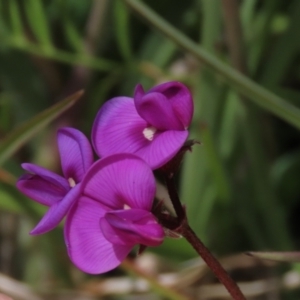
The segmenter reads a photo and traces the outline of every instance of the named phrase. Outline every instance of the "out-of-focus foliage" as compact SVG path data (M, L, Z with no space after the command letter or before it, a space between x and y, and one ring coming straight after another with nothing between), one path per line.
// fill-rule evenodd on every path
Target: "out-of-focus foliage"
M59 172L60 164L56 147L56 130L62 126L71 126L81 129L89 136L94 117L102 103L109 98L120 95L132 96L136 83L142 83L146 89L160 82L174 80L182 81L189 86L194 95L195 113L189 136L202 142L201 146L194 146L192 153L187 154L178 177L178 186L182 200L186 205L191 226L211 250L219 256L246 251L290 251L300 249L299 219L300 207L300 130L291 124L300 124L297 113L300 108L300 0L188 0L142 1L173 26L227 67L228 72L237 69L252 80L281 98L283 107L265 100L257 105L250 86L249 99L246 92L241 95L218 70L209 68L195 56L167 36L159 26L154 29L143 22L147 17L139 17L140 12L131 12L127 5L136 1L118 0L87 0L83 1L65 0L0 0L0 153L13 130L64 98L81 89L85 89L85 95L77 104L46 127L42 127L44 120L40 120L32 132L36 135L24 146L20 147L22 138L14 140L19 149L15 154L7 152L4 163L0 169L0 271L41 292L40 299L80 299L97 299L85 294L103 295L89 278L70 264L64 247L62 227L44 236L32 237L27 234L43 212L43 208L21 195L14 187L15 180L22 172L19 163L29 161ZM232 260L225 260L232 269L240 271L233 274L238 281L267 283L276 279L282 282L282 290L274 282L271 288L255 294L249 285L243 286L248 299L268 299L300 299L300 272L297 264L286 265L275 272L269 265L251 263L247 256L239 256ZM211 281L198 261L177 265L196 256L190 246L183 240L168 240L160 247L148 250L170 261L157 263L159 270L174 272L183 283L176 285L182 292L193 291L192 299L203 299L198 294L214 297L203 284ZM153 289L171 299L186 299L163 290L148 278ZM75 295L71 291L64 294L49 292L74 287L82 291ZM291 291L282 291L289 288L288 277L291 273L298 281ZM34 299L29 289L27 298L11 293L17 299ZM123 273L117 269L102 280L112 277ZM129 263L123 267L141 276ZM113 299L144 299L127 296L117 297ZM281 113L281 107L295 114ZM184 270L178 274L174 264ZM0 291L7 292L0 283Z

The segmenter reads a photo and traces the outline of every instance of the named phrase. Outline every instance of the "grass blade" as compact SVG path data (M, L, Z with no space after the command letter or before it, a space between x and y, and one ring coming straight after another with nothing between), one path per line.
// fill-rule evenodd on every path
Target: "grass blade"
M16 151L26 142L33 136L49 123L70 107L83 95L83 91L79 91L62 101L45 110L34 117L32 119L21 125L13 131L1 141L0 146L0 165Z
M213 55L204 49L175 28L158 15L143 3L137 0L122 0L141 17L159 31L173 41L184 50L192 54L203 63L203 65L211 69L219 75L228 83L234 87L243 95L264 109L276 115L299 129L300 129L300 109L292 105L287 101L277 96L268 90L262 87L247 77L222 62Z
M31 28L36 37L39 42L40 43L48 49L52 48L51 36L48 23L47 20L42 1L40 0L31 0L26 3L26 11L28 19L28 21L31 26Z

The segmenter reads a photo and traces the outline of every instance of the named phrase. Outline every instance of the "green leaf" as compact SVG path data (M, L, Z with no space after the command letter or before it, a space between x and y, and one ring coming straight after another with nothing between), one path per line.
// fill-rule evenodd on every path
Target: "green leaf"
M31 26L31 28L36 37L39 42L47 48L50 49L52 48L52 45L50 32L46 16L43 5L41 0L29 0L25 2L26 4L26 11L28 19L28 21Z
M18 149L45 126L74 104L83 94L83 91L79 91L62 101L45 110L34 117L30 120L22 124L3 139L0 143L0 166L8 158L14 154Z
M19 8L17 3L16 0L13 0L8 3L10 4L9 9L11 22L11 26L13 31L13 35L16 37L21 38L23 33L23 30L22 21Z
M132 57L132 52L130 40L129 18L129 16L127 8L121 1L115 1L114 4L115 4L114 8L115 24L116 27L115 30L117 41L122 55L125 60L130 61Z
M118 67L118 63L110 60L84 54L78 53L74 54L70 52L52 47L50 52L49 49L30 41L20 40L14 39L8 35L5 36L2 36L2 38L0 46L4 46L9 47L25 52L52 60L58 61L64 63L74 65L81 65L93 69L105 71ZM0 34L3 29L0 25ZM0 20L1 23L1 17Z
M69 17L70 16L65 16L63 23L65 33L65 37L68 41L69 45L77 52L83 52L84 48L83 41L77 29L72 21Z
M203 146L206 153L206 157L209 167L212 176L216 185L216 188L218 192L218 195L224 204L229 202L231 197L231 193L230 186L228 180L228 176L226 176L226 171L224 167L216 146L213 139L211 132L206 124L201 124L200 129L201 129Z

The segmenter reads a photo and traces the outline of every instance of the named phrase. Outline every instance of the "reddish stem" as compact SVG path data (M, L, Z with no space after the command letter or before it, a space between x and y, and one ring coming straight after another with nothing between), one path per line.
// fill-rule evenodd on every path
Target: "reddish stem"
M202 242L196 235L194 231L190 227L186 220L185 225L183 222L180 232L193 247L202 258L211 270L228 291L232 298L236 300L246 300L245 296L242 293L240 289L236 283L229 275L219 262L210 252Z
M165 180L168 192L175 211L176 213L179 224L180 224L182 220L186 218L185 210L183 208L181 203L175 186L173 177L166 175L165 176Z
M190 227L188 223L185 211L180 201L172 176L165 175L165 179L169 195L177 215L177 221L179 225L175 230L172 227L171 229L180 234L189 242L196 251L202 258L214 274L225 287L234 300L247 300L236 283L229 275L219 262L210 252Z

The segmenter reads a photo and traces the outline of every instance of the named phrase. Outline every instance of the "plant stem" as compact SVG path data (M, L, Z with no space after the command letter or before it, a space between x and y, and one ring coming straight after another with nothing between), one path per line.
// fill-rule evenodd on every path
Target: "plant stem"
M112 69L118 66L118 63L116 62L99 58L85 54L77 53L72 53L62 50L55 48L46 48L41 45L26 40L22 40L13 38L2 37L2 42L8 46L31 54L43 57L49 59L72 65L77 64L89 68L103 71L107 71Z
M202 258L214 274L225 287L228 291L232 298L236 300L244 300L246 299L236 283L229 275L219 262L210 252L202 242L196 235L189 225L188 222L185 211L181 203L175 186L174 181L172 176L165 175L165 179L169 195L177 215L177 220L179 225L174 231L182 235L192 246L196 251Z
M236 283L229 275L219 262L210 252L197 236L194 232L190 227L186 221L186 224L182 224L181 232L180 232L193 247L196 251L202 258L211 270L228 291L232 298L236 300L246 300L245 296L244 296Z
M173 177L171 177L167 175L165 175L165 180L168 192L173 206L177 216L179 224L180 224L181 221L186 218L186 214L184 209L183 208L181 203L175 186Z

